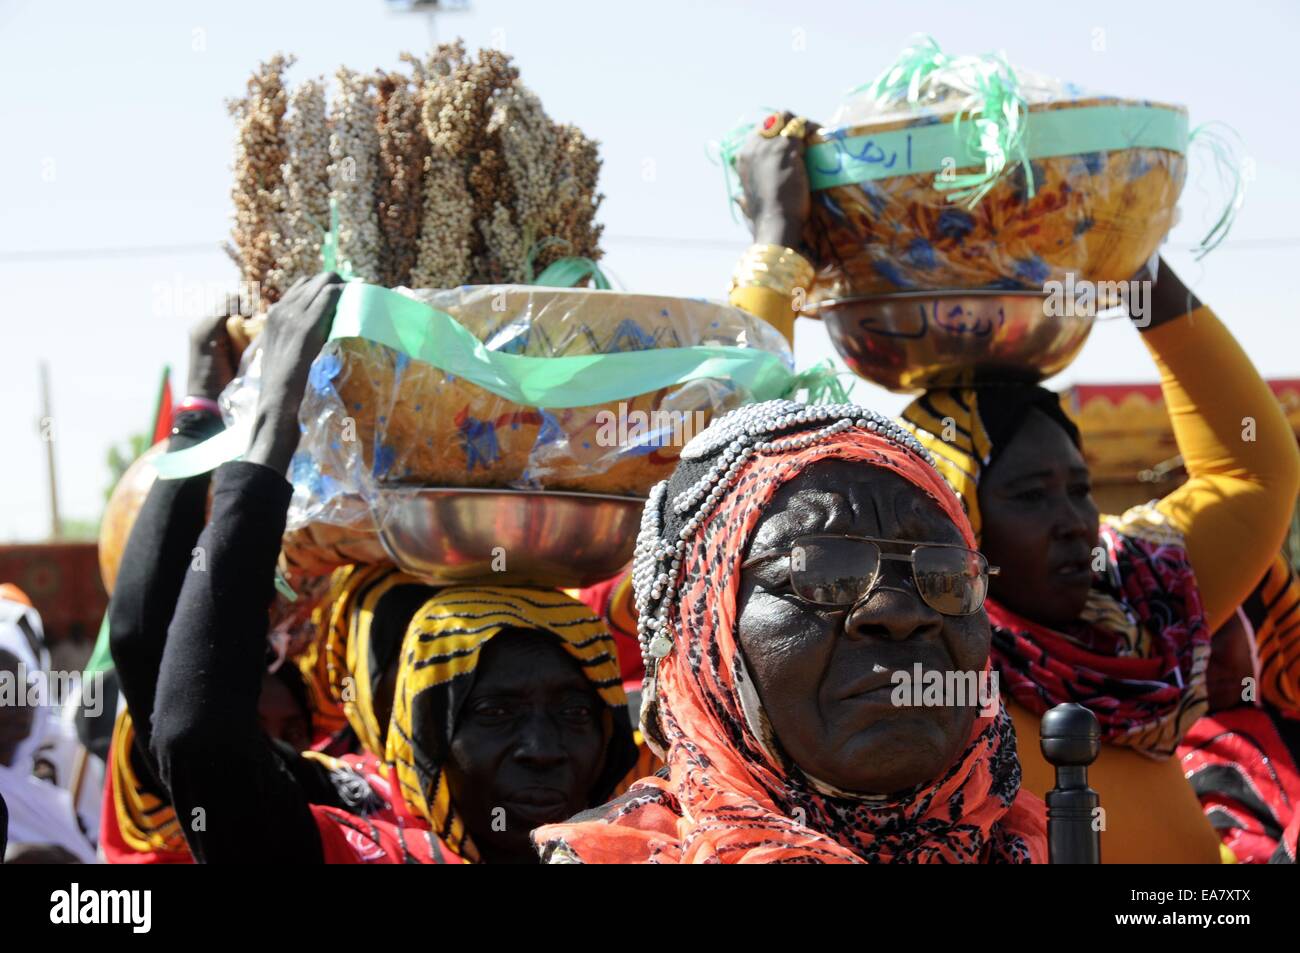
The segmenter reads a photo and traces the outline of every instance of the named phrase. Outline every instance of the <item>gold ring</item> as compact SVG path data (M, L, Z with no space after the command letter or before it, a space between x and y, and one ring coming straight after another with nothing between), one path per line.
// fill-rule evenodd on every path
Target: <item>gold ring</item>
M775 138L782 133L782 114L778 113L772 113L767 116L760 125L759 130L760 135L765 138Z
M799 116L792 119L780 130L779 135L785 137L799 139L803 139L806 134L807 121L806 117Z

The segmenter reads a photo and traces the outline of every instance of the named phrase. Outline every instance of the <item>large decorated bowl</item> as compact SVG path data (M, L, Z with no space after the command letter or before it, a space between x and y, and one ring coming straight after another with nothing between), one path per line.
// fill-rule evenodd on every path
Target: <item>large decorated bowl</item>
M976 201L951 200L950 190L936 188L936 178L954 183L982 171L968 152L969 117L959 131L952 127L958 100L952 96L930 109L888 113L865 120L823 129L810 138L806 158L813 190L813 213L805 237L814 254L817 273L807 310L817 314L825 301L903 291L947 289L1041 290L1046 282L1073 276L1094 281L1126 281L1146 263L1172 225L1185 174L1186 112L1178 106L1096 97L1029 103L1023 143L1032 177L1032 194L1024 163L1013 157L991 188Z
M671 473L682 445L717 416L752 398L728 377L706 377L637 394L622 401L552 409L524 405L369 339L349 338L332 342L317 363L326 373L312 375L317 394L308 394L303 413L314 418L310 405L322 403L322 389L331 388L342 408L325 439L332 442L345 438L339 426L350 422L367 471L379 486L524 487L639 496ZM738 309L699 300L585 289L562 289L525 286L482 287L414 293L424 302L453 316L490 351L537 357L561 357L645 351L703 345L764 349L790 361L786 341L769 324ZM321 446L321 435L310 435L308 445Z
M1060 372L1078 355L1090 332L1094 318L1070 308L1058 308L1050 296L1033 292L912 292L824 301L820 313L833 344L853 372L883 387L898 392L1011 381L1036 382Z

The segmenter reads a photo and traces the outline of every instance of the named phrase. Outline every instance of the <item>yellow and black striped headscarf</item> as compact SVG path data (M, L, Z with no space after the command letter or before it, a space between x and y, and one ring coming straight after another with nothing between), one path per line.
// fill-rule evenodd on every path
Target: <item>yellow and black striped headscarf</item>
M1241 606L1253 627L1260 675L1260 698L1288 713L1300 712L1300 580L1283 555L1279 556L1272 564L1262 580Z
M326 596L312 609L311 620L315 635L306 648L295 660L307 689L309 706L314 729L318 734L333 735L345 728L348 723L341 700L335 698L330 681L330 673L326 648L333 608L344 592L349 580L355 575L357 566L345 566L334 571L331 575Z
M472 862L479 857L453 804L444 768L460 711L472 688L483 646L504 629L537 630L539 637L554 636L580 667L605 704L606 759L603 773L592 794L593 805L608 797L636 758L615 645L604 623L584 604L558 590L516 587L461 587L446 588L422 605L406 630L387 742L387 759L394 767L401 795L409 811L429 822L433 831L449 848Z
M433 588L389 565L346 567L336 572L331 588L329 613L317 664L323 671L328 701L340 710L365 750L382 758L385 751L384 735L387 725L380 726L375 707L375 694L387 668L396 660L412 612L434 592Z
M1060 425L1078 447L1081 440L1077 428L1061 409L1058 395L1037 385L1010 384L973 388L926 391L903 410L900 420L934 456L937 469L962 500L977 540L983 532L978 499L978 486L983 473L1019 429L1030 409L1039 409Z
M120 837L124 847L134 852L189 857L189 850L174 809L169 801L152 793L149 785L143 783L136 773L131 754L135 741L134 726L129 712L124 707L116 718L110 750L109 772L111 776L113 808ZM110 852L109 861L117 859Z

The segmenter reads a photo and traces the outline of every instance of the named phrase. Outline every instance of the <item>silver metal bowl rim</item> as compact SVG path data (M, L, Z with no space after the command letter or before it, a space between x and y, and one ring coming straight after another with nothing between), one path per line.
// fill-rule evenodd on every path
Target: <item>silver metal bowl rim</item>
M378 493L382 498L391 495L414 496L434 495L497 496L508 498L539 497L545 498L605 501L613 501L623 503L635 503L644 507L646 497L593 493L576 491L511 489L488 487L459 487L389 486L378 489Z
M824 299L809 304L809 309L819 309L850 304L873 303L951 298L1000 298L1009 297L1046 299L1051 296L1051 292L1021 289L974 289L970 290L945 289L929 291L912 290L870 295L857 295L831 299Z

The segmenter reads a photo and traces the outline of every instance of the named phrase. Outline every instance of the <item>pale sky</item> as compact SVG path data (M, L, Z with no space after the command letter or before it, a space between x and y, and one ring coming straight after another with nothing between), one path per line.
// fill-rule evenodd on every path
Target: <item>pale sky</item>
M440 17L437 36L509 51L553 118L576 123L602 144L606 269L626 291L720 297L749 235L729 214L720 170L709 162L706 144L758 109L781 106L824 120L845 90L873 77L916 32L928 32L952 53L1004 49L1013 64L1068 79L1092 90L1185 104L1194 123L1221 119L1237 129L1256 176L1228 243L1198 265L1185 252L1208 222L1208 166L1194 155L1180 225L1171 237L1166 257L1235 332L1266 377L1300 377L1300 327L1292 281L1300 272L1300 196L1296 110L1300 89L1294 64L1300 16L1293 3L1054 3L676 2L476 0L471 11ZM383 0L223 0L219 2L0 2L0 65L7 94L0 99L0 268L5 348L0 393L0 541L43 538L49 530L44 451L39 432L38 362L50 363L60 498L65 517L95 519L102 506L108 445L149 424L161 365L171 363L175 388L184 389L188 323L184 302L231 287L238 275L217 245L228 236L233 130L223 100L239 94L256 63L278 50L298 55L290 80L353 69L396 68L400 51L423 52L431 35L423 17L390 13ZM1098 325L1080 358L1051 384L1152 380L1154 371L1136 333L1121 321ZM801 321L795 352L801 368L834 353L819 325ZM885 412L896 412L907 399L861 382L855 398Z

